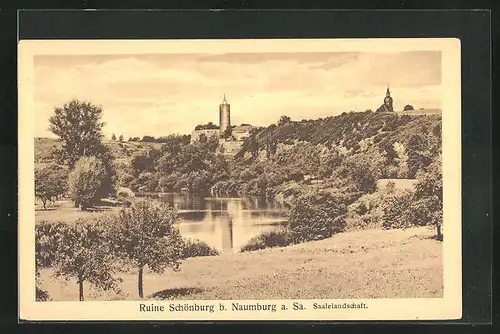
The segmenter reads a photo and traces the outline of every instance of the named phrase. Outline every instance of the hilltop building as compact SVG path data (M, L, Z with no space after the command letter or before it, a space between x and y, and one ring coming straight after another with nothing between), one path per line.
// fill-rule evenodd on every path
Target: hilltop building
M242 124L238 126L232 126L232 135L236 141L243 141L250 136L250 132L253 127L251 125L247 124Z
M199 140L202 135L203 135L208 138L214 136L219 137L220 130L219 132L219 127L216 128L218 129L196 129L192 131L191 136L191 143L193 143Z
M393 99L391 96L389 88L389 85L388 85L385 98L383 103L377 110L377 112L392 112L394 111L393 104Z
M220 133L223 134L227 129L231 127L230 116L230 104L228 104L224 93L224 98L222 104L219 105L219 121Z
M419 108L418 110L411 105L406 105L403 109L395 110L393 102L394 103L389 86L388 84L387 88L383 103L377 110L377 112L394 112L401 115L411 114L414 115L422 115L441 114L442 110L439 108Z
M221 148L221 152L227 155L233 155L238 152L246 138L250 137L250 132L253 128L251 124L231 125L230 109L230 105L227 101L225 94L223 100L219 107L219 127L211 122L205 125L197 125L191 134L191 143L198 141L202 135L208 137L214 136L220 140Z

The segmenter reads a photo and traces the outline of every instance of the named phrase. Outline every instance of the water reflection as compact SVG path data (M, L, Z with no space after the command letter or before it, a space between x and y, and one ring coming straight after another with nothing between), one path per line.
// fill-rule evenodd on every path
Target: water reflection
M160 199L178 208L180 219L179 228L181 233L184 237L200 239L222 252L236 252L253 237L265 232L282 228L286 223L286 207L280 203L269 200L257 198L238 198L206 197L194 194L182 193L167 193L159 195Z

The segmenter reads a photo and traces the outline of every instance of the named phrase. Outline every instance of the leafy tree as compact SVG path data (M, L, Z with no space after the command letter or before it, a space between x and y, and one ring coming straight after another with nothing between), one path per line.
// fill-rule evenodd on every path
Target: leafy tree
M206 130L215 129L219 129L219 127L211 122L208 123L203 125L197 125L195 128L195 130Z
M129 207L132 203L135 196L135 195L131 189L129 188L123 187L117 190L116 198L126 206Z
M436 239L442 240L441 228L443 220L442 214L443 210L442 185L442 176L440 156L434 158L434 160L425 173L421 174L414 191L408 190L396 192L392 195L387 197L382 204L382 208L384 213L382 217L384 228L404 228L412 226L436 226Z
M58 253L57 248L62 241L62 235L61 231L65 227L65 223L59 222L49 222L43 221L36 224L35 231L35 252L36 266L35 270L36 284L36 301L45 301L49 299L48 293L39 287L40 270L54 266L56 256Z
M122 135L119 136L119 141L122 142L124 141L124 136Z
M338 152L334 150L328 151L328 152L320 157L320 161L319 163L318 170L319 176L323 177L324 178L328 177L332 174L334 170L340 166L342 159Z
M145 137L144 135L141 141L144 142L155 142L155 138L152 136L150 136L146 135Z
M84 282L88 282L98 288L105 290L111 290L119 291L118 284L121 280L112 276L118 270L106 233L107 216L99 216L98 218L88 219L79 219L72 224L65 224L60 227L58 239L59 242L55 250L54 259L55 273L56 277L61 277L67 280L76 279L79 286L79 300L84 301Z
M413 109L415 108L411 105L405 105L404 109L402 110L407 111L415 110Z
M436 236L438 240L442 240L441 228L443 221L443 188L441 155L435 157L425 173L421 175L415 189L415 195L416 203L415 208L421 208L417 213L417 217L426 221L428 225L436 226Z
M76 100L73 100L63 106L55 108L54 115L49 118L49 130L58 136L62 143L62 149L56 152L59 156L60 160L67 162L71 170L81 156L85 156L98 155L103 147L102 141L103 137L102 130L104 124L101 120L102 114L102 109L88 102L84 102Z
M174 225L177 219L177 214L175 210L163 203L154 202L142 200L137 200L132 204L131 208L121 210L113 223L110 237L113 241L115 249L119 257L132 266L138 269L138 296L143 299L143 271L146 266L155 273L162 273L167 267L171 267L178 271L183 254L183 242L179 232Z
M397 163L398 168L397 177L402 179L407 178L409 174L408 159L408 154L404 145L398 142L395 142L393 146L394 146L394 151L396 154L397 158L395 159Z
M101 131L105 123L101 121L102 115L102 108L85 101L73 100L61 107L55 108L54 114L50 118L49 130L58 136L62 144L61 148L54 151L59 162L67 165L69 169L73 169L76 163L81 157L88 156L94 156L98 158L103 162L106 173L106 179L102 182L99 190L100 196L104 197L115 192L115 182L116 174L114 166L114 158L108 147L103 144L102 140L104 136Z
M121 186L122 187L128 187L134 181L135 177L131 174L126 171L127 170L123 170L118 174L117 181L117 185Z
M99 194L99 190L105 177L106 172L102 163L100 160L94 157L82 157L77 163L74 170L69 175L69 187L71 196L74 201L76 206L78 206L83 210L85 210L96 202L100 198Z
M289 223L289 227L294 235L294 239L298 242L322 239L327 238L344 230L345 224L345 220L347 213L347 208L345 204L331 193L327 191L319 191L311 194L302 195L295 203L290 215Z
M271 139L267 141L266 150L266 156L268 160L272 158L271 157L275 155L277 151L277 141L272 139Z
M131 167L135 175L139 175L141 172L145 171L149 171L152 169L153 165L153 161L149 156L145 155L138 155L133 158L131 162Z
M68 185L68 171L65 167L55 164L51 164L45 167L35 169L35 196L41 200L43 204L43 208L46 209L46 202L63 195L67 191Z
M284 116L281 116L278 122L278 126L281 126L290 122L291 120L292 119L288 116L282 115Z
M359 190L365 193L373 192L376 187L376 181L382 177L387 160L386 156L382 153L378 151L372 151L370 152L364 152L348 156L343 160L341 165L340 176L349 178L354 184L356 184Z
M401 191L398 191L386 197L381 204L382 213L382 226L387 229L394 228L407 228L415 225L415 223L411 218L410 208L414 203L413 192L409 190L405 190Z
M111 140L114 141L116 140L116 135L113 133L111 137Z
M258 155L259 151L259 144L257 140L255 135L251 135L249 139L249 142L248 147L253 159L256 159Z
M421 135L413 134L410 138L408 142L408 146L410 149L408 153L408 159L409 173L410 177L414 177L417 175L418 171L424 168L431 163L432 155L436 155L429 152L425 138Z

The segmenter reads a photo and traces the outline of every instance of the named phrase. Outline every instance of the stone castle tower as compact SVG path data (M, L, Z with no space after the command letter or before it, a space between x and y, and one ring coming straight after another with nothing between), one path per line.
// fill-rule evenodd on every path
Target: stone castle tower
M224 93L224 98L222 104L219 105L219 111L220 115L219 122L220 134L224 133L227 129L231 127L230 116L230 104L227 103L226 98Z
M384 99L384 103L378 108L377 112L392 112L394 111L393 104L393 99L391 96L390 92L389 85L388 85L385 98Z

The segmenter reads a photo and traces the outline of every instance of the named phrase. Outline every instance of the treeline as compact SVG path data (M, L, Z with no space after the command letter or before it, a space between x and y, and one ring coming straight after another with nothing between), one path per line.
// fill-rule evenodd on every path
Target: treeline
M146 135L141 138L139 137L129 137L128 141L131 142L141 142L162 143L167 143L178 138L179 138L181 142L185 143L189 143L191 135L174 135L164 136L156 138L153 136Z
M163 144L161 149L151 149L147 154L135 156L129 165L120 171L119 182L122 186L131 188L135 192L160 192L179 191L184 188L194 192L205 193L209 192L212 185L229 177L230 162L219 151L219 144L218 139L201 136L201 140L193 144L183 141L181 137L171 137L169 141Z
M123 186L131 187L136 192L177 191L185 188L191 191L235 195L249 195L273 197L280 194L285 197L296 186L322 182L328 184L336 178L349 179L353 187L362 193L372 191L378 178L416 178L419 172L424 171L441 149L441 116L406 116L367 113L348 113L335 117L310 121L295 122L285 119L264 129L258 129L244 142L243 147L234 160L224 158L216 140L202 136L200 142L192 144L177 137L170 137L159 150L152 149L146 154L134 157L130 165L122 171L121 181Z

